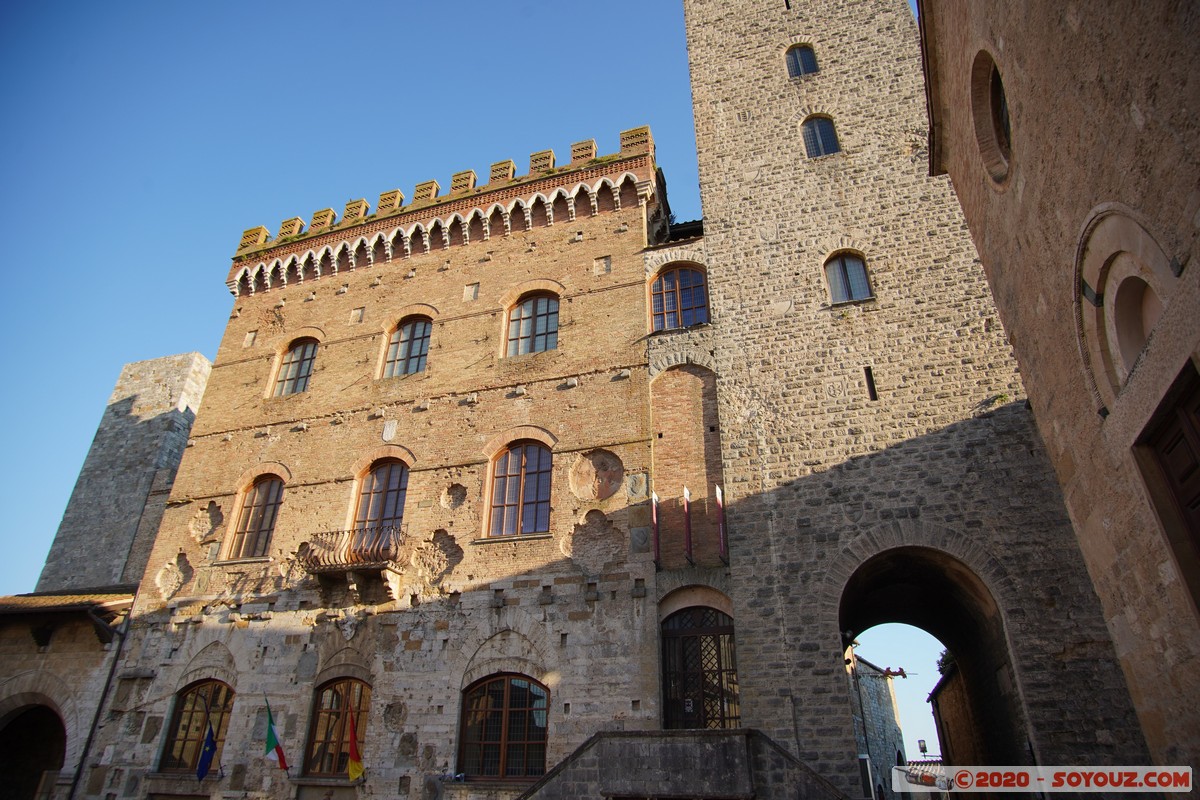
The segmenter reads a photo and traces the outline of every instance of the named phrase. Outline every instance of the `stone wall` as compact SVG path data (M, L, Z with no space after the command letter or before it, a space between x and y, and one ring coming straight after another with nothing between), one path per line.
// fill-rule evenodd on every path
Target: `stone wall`
M522 800L564 800L587 797L644 798L679 796L681 791L694 800L709 798L755 798L766 800L801 797L832 800L845 797L824 779L757 731L737 731L693 730L651 734L637 733L599 733L543 780L520 796Z
M891 674L861 658L851 649L848 653L846 668L852 694L857 706L854 712L856 732L860 761L865 758L870 762L871 776L875 800L893 800L899 796L892 788L891 769L906 762L903 738Z
M62 768L50 787L53 798L66 798L82 758L99 706L103 703L106 681L114 659L116 643L100 641L95 624L81 611L68 615L39 614L35 609L22 615L7 608L0 618L0 663L3 667L0 683L0 729L6 729L24 712L40 708L49 710L60 719L65 739ZM26 764L15 764L5 760L6 778L18 786L32 778ZM51 736L40 744L42 755L55 744ZM0 603L6 606L18 598L1 598ZM18 755L14 750L5 752L5 759Z
M40 591L87 588L139 582L145 567L154 536L208 378L210 363L198 352L127 364L117 381L69 501L36 588ZM105 547L96 548L97 531L103 531Z
M1028 760L1028 740L1039 763L1125 760L1145 750L1044 449L1023 406L1023 388L949 181L927 176L920 54L915 20L901 2L807 4L760 1L733 7L715 0L689 0L685 3L697 136L725 473L744 724L760 727L848 792L861 793L842 653L854 633L889 620L918 624L936 635L992 685L981 702L997 722L995 757ZM846 252L863 259L874 295L863 302L834 304L823 272L829 257ZM804 122L823 116L833 120L842 150L809 159L802 135ZM820 71L792 79L784 55L792 45L812 46ZM1064 706L1076 722L1063 727Z
M1195 547L1200 518L1185 520L1145 442L1160 422L1175 415L1173 386L1200 364L1200 196L1196 192L1200 139L1196 82L1200 17L1188 2L1153 2L1128 15L1101 7L1047 8L1015 3L979 5L934 1L921 5L935 145L932 168L951 176L1022 370L1032 405L1152 753L1157 764L1195 764L1200 758L1200 715L1182 712L1200 692L1200 554ZM1001 154L993 120L999 95L1004 97L1009 129L1006 156ZM1194 441L1174 458L1191 470L1200 456L1200 443ZM1194 491L1179 504L1195 508Z

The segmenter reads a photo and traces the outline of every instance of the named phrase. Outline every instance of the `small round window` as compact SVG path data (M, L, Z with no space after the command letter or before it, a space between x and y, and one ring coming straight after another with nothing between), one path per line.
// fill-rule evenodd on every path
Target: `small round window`
M971 81L972 111L977 142L985 168L994 182L1003 183L1007 177L1012 156L1011 128L1008 105L1001 73L991 57L986 51L979 51L972 68Z

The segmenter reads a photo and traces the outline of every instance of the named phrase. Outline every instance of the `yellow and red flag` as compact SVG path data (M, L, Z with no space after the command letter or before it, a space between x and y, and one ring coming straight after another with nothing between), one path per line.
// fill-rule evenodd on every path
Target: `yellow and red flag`
M349 728L349 760L347 769L349 780L354 781L360 779L364 773L364 769L360 753L358 747L358 738L353 709L348 707L349 718L348 722Z

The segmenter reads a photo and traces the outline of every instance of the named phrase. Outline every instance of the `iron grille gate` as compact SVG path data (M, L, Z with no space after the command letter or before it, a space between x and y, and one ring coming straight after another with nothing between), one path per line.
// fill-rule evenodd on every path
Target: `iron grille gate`
M690 607L672 614L662 623L662 654L664 698L664 729L737 728L740 724L740 708L732 618L720 611L706 607Z

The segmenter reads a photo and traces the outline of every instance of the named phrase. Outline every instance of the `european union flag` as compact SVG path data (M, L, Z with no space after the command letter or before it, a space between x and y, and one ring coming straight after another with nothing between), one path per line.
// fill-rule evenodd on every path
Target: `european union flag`
M198 760L196 773L198 781L202 781L205 778L209 771L216 752L216 744L213 729L210 722L207 723L207 731L202 749Z

